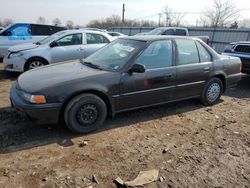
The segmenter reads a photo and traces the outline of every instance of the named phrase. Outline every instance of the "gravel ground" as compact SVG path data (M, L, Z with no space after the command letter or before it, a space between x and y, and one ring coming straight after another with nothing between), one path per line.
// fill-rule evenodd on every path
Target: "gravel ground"
M146 109L119 114L113 119L108 119L102 129L94 133L86 135L78 135L72 134L62 125L36 125L28 120L20 113L10 108L9 97L9 91L11 84L16 78L17 74L8 74L4 72L2 62L0 64L0 187L21 187L25 188L44 187L99 187L103 188L117 187L112 181L119 176L124 180L133 180L141 170L157 169L162 180L144 186L149 188L182 187L250 187L250 78L246 77L234 88L227 91L219 104L211 107L204 107L196 100L189 100ZM94 175L98 180L98 184L92 180Z

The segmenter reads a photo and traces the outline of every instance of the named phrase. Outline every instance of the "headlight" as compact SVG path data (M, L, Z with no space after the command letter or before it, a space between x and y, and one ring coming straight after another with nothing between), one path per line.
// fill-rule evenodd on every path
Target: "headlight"
M23 56L25 54L22 52L12 52L11 54L10 52L9 58L13 58Z
M41 95L33 95L23 92L21 93L22 97L22 98L31 103L39 104L46 103L46 99L45 96Z

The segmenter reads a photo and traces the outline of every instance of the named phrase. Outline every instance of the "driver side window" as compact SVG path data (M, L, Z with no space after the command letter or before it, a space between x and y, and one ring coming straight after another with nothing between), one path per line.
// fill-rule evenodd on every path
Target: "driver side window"
M146 69L150 69L163 68L172 66L172 41L170 40L160 40L162 41L158 41L154 42L148 46L140 56L139 56L135 62L136 63L144 65Z
M57 41L58 46L65 46L74 45L78 45L82 44L82 34L80 33L76 34L67 35L58 40Z

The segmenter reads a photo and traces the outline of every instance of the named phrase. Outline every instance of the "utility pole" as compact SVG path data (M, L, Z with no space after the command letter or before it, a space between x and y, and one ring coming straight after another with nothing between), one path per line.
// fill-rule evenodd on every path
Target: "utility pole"
M125 4L123 2L122 15L122 23L124 23L124 19L126 18L124 18L125 10Z
M167 11L165 12L166 16L166 26L169 27L170 25L170 13Z
M161 24L161 20L162 14L161 13L157 14L159 15L159 20L158 25L160 28Z

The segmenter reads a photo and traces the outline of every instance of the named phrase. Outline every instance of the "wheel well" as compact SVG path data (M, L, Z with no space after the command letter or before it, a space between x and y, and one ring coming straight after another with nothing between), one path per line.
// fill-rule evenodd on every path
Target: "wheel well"
M47 66L49 63L45 58L38 56L34 57L32 57L26 60L28 61L25 62L24 69L26 72L27 68L27 63L32 60L35 59L39 59L43 61Z
M86 93L93 94L99 97L105 102L107 109L108 115L109 117L113 117L113 111L111 103L109 99L103 92L95 90L89 90L85 91L79 92L75 94L70 97L64 102L62 107L60 111L60 120L63 120L63 114L66 107L70 100L74 98L75 96Z
M223 85L223 94L225 92L226 88L226 80L224 76L222 75L215 75L214 77L218 78L222 81Z

